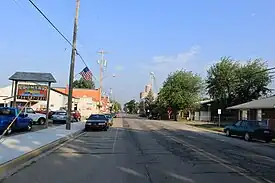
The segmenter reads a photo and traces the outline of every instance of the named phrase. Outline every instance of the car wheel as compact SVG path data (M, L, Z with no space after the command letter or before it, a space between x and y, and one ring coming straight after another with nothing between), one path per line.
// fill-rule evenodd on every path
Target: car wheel
M10 135L12 132L12 127L10 127L6 132L5 136L6 135Z
M228 128L226 131L226 136L230 137L231 135L230 130Z
M266 144L267 143L269 143L273 140L269 138L267 139L265 139Z
M46 120L44 119L46 118L39 118L38 122L40 125L44 125Z
M249 133L246 132L244 136L244 138L246 141L250 141L250 137Z
M27 127L27 131L31 131L32 129L32 122L30 122Z

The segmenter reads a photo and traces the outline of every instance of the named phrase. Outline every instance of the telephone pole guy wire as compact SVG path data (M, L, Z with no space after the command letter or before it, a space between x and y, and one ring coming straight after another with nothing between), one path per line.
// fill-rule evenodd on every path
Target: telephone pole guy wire
M76 0L76 12L74 20L73 40L73 43L70 42L64 35L49 19L35 4L32 0L29 0L29 1L32 5L48 22L62 37L72 48L71 59L70 67L69 82L68 102L68 112L67 116L66 129L69 130L71 129L71 121L72 103L72 98L73 86L72 86L74 78L74 74L75 58L76 53L87 68L88 67L82 56L79 53L76 48L76 40L77 34L78 20L79 14L80 0Z

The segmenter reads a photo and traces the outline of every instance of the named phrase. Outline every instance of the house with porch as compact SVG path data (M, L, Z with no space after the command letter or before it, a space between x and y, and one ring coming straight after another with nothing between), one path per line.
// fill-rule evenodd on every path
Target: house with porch
M271 96L266 98L255 100L245 103L233 106L226 108L229 110L236 110L238 111L237 115L238 120L252 120L265 121L270 128L275 129L275 96Z

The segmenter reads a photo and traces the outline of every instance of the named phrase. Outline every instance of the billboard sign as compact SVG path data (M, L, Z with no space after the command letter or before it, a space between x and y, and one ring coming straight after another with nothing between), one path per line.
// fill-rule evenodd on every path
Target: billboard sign
M27 85L19 84L18 87L17 95L17 99L22 99L26 100L31 99L29 100L46 101L47 99L47 91L48 87L47 86L35 85Z

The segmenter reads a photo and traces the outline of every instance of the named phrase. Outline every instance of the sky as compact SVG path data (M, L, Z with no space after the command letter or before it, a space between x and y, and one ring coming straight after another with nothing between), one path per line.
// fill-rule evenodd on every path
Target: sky
M270 67L275 66L275 0L269 0L210 0L206 1L198 0L104 0L97 1L89 0L81 0L80 4L79 21L77 40L77 48L96 78L95 82L98 87L99 73L99 66L96 61L101 57L96 52L102 49L109 53L105 55L108 65L104 74L103 87L107 93L111 87L114 98L122 103L132 99L139 100L139 93L144 90L144 86L149 82L150 72L154 72L156 80L156 88L160 88L168 74L179 69L185 69L205 77L208 68L224 56L230 56L235 59L243 61L250 59L261 58L267 61ZM0 72L1 76L0 87L11 84L8 78L16 71L51 72L57 81L56 86L65 86L68 82L68 76L71 52L71 47L47 22L32 6L27 0L1 0L0 13L1 28L0 33L0 45L1 63ZM72 32L76 0L33 0L37 5L69 40L72 40ZM75 68L75 74L79 73L85 66L77 56ZM77 75L76 80L81 76ZM112 77L114 73L116 77Z

